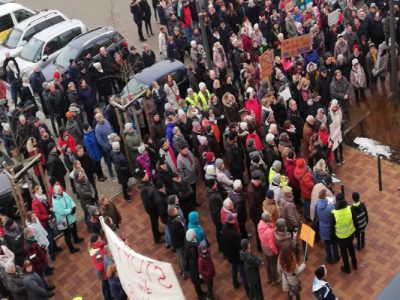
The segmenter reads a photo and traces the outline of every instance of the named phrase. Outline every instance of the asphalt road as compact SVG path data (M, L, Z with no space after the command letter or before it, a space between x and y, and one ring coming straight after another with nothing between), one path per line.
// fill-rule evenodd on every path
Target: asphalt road
M78 19L85 23L89 29L100 26L113 26L127 39L130 45L134 45L140 50L143 43L139 41L136 24L133 21L132 15L129 8L130 1L122 0L37 0L19 0L15 1L32 9L38 10L49 9L55 9L61 11L70 18ZM156 54L159 52L157 38L159 30L159 26L155 20L154 15L154 11L152 11L152 25L154 36L150 37L147 42ZM144 25L143 22L143 31L146 38ZM148 0L150 6L152 2Z

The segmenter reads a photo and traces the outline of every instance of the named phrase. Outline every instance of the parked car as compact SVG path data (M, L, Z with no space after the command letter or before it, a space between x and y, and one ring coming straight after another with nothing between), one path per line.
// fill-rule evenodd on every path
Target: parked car
M33 36L39 32L52 26L69 19L65 15L58 11L54 10L46 10L34 15L18 24L13 28L0 46L0 75L3 73L2 66L5 59L5 54L8 52L14 57L18 55Z
M56 58L45 67L42 71L47 81L53 80L53 75L56 69L60 70L64 73L68 69L70 59L74 59L79 64L89 52L94 60L97 60L99 56L99 49L104 46L109 54L113 56L116 51L129 54L128 45L124 37L112 27L98 27L82 34L73 39L68 45L64 47Z
M4 40L7 35L15 25L32 16L36 13L35 11L16 3L4 3L0 5L0 44Z
M58 55L62 49L64 47L74 38L82 33L87 31L86 25L80 21L75 19L71 19L57 24L38 33L30 40L16 59L20 69L22 76L29 76L33 71L34 66L39 65L42 69Z
M179 88L180 94L183 97L187 92L187 88L189 87L189 83L187 75L187 70L184 64L177 60L164 60L147 68L136 74L130 79L128 83L124 88L120 95L121 98L126 98L130 94L136 95L147 88L151 88L152 82L157 81L162 87L165 83L165 78L169 73L176 82Z

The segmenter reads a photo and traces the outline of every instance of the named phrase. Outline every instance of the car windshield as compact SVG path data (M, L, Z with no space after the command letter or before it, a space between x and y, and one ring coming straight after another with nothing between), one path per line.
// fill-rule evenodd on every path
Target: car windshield
M129 95L127 94L131 94L135 95L139 93L143 90L147 88L146 84L140 81L135 78L131 78L127 86L126 85L120 95L121 98L125 98Z
M20 55L20 57L24 59L25 60L32 62L36 62L40 60L42 51L44 44L44 42L39 40L35 38L32 38L27 44L22 51Z
M69 65L69 60L72 59L76 59L76 58L78 55L80 50L73 47L69 45L67 45L60 53L57 57L54 63L56 65L64 69L66 69Z
M5 40L3 44L6 47L10 49L14 49L17 47L23 32L24 31L14 28L12 29L10 33Z

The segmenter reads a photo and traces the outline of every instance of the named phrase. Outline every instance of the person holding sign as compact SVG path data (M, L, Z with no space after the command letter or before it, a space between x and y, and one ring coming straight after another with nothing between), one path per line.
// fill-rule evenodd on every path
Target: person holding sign
M331 229L331 234L338 242L343 262L343 266L341 266L342 272L349 274L351 273L348 256L350 255L352 261L353 269L357 270L358 266L354 247L353 243L355 228L354 223L354 219L352 214L351 207L347 203L342 194L338 193L336 197L336 208L332 212L333 216L331 219L332 224Z

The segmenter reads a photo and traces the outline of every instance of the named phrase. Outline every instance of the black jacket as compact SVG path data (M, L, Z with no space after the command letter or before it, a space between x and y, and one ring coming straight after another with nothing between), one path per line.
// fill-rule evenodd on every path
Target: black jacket
M221 216L220 212L222 207L223 199L223 198L220 193L216 189L215 191L208 188L207 189L207 195L209 202L209 208L211 216L213 223L217 226L221 225Z
M64 178L67 172L64 165L58 155L58 153L50 153L48 157L46 167L48 171L48 176L53 177L59 181L63 181Z
M263 260L251 254L246 251L241 251L240 254L240 258L243 263L246 277L248 285L251 287L261 286L260 276L259 272L259 268Z
M176 249L178 249L184 247L185 241L186 230L184 221L183 220L180 216L176 216L172 217L170 215L168 222L168 224L170 232L172 247Z
M94 174L95 172L94 167L94 163L87 153L84 153L84 155L80 157L78 155L77 158L81 163L83 170L84 168L85 173L91 183L92 182L94 181Z
M131 174L129 164L125 156L122 152L118 151L119 152L113 151L112 150L111 155L112 161L114 164L117 174L118 182L120 183L127 182L131 176Z
M155 53L151 50L148 53L144 51L143 50L142 57L142 58L144 65L146 68L152 66L156 61Z
M167 224L168 220L167 205L168 194L156 190L155 192L154 203L159 216L163 224Z
M159 168L157 170L157 181L159 181L163 183L166 189L166 193L169 195L175 194L174 193L173 182L172 177L173 179L173 172L169 170L169 168L166 170Z
M140 191L141 200L145 210L148 214L152 214L157 213L157 210L154 199L156 190L154 185L150 182L140 182L138 186Z
M198 243L196 242L191 242L185 241L185 252L186 256L187 264L190 270L190 277L192 282L195 283L200 283L199 273L198 268Z
M236 178L235 174L240 174L244 172L244 166L243 161L244 163L244 157L243 153L236 143L234 144L229 144L226 148L226 155L228 163L229 169L232 175Z
M242 192L238 193L237 193L232 190L232 191L229 192L229 197L232 201L236 212L238 215L237 214L237 219L239 224L245 224L247 220L247 216L246 203L244 195Z
M240 243L242 238L241 236L237 231L234 226L234 224L226 223L225 223L222 228L222 237L223 253L230 263L240 263L240 252L241 248Z

